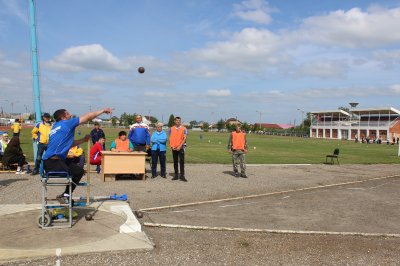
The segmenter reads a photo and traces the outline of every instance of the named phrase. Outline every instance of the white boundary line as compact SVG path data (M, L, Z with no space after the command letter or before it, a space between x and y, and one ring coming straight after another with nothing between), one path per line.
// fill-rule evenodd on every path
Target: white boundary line
M284 234L297 234L320 235L331 235L352 236L356 236L379 237L389 237L400 238L400 234L378 233L349 232L324 231L315 231L293 230L286 230L264 229L238 228L224 227L195 226L187 225L166 224L156 223L148 223L146 222L142 225L149 227L177 228L197 230L225 231L253 232L271 233Z
M247 167L251 167L268 166L310 166L313 164L246 164Z
M400 175L390 175L386 176L373 178L363 180L346 182L327 185L324 185L304 188L287 190L284 191L272 192L260 194L229 198L213 200L204 201L172 205L156 207L139 209L138 211L144 212L149 211L168 209L182 207L193 206L197 205L214 203L221 202L237 200L242 199L248 199L265 196L277 195L287 193L303 191L318 189L332 187L347 185L356 184L362 183L370 181L386 179L391 178L399 178Z

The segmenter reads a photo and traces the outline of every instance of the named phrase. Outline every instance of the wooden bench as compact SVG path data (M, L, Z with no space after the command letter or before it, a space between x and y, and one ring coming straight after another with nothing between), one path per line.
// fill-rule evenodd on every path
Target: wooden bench
M102 151L101 173L101 177L103 181L115 181L115 175L120 174L137 174L141 175L143 181L145 178L145 174L146 152L122 152L106 151Z

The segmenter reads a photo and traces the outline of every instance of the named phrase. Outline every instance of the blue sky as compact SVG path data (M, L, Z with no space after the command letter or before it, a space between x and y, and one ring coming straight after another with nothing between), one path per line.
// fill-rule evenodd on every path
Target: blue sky
M166 121L171 113L181 116L184 121L199 120L213 122L221 118L235 117L248 123L258 122L260 118L266 123L300 123L302 112L336 109L340 106L348 106L348 102L360 102L359 108L384 107L392 106L399 109L400 83L399 79L400 61L400 1L348 1L326 0L322 1L202 0L185 1L141 0L84 0L37 0L36 4L38 40L40 57L41 109L51 113L60 108L65 108L77 115L103 107L113 107L117 116L124 112L150 114ZM33 110L28 5L28 0L0 0L0 105L6 111L19 112ZM137 72L139 65L147 69L142 75Z

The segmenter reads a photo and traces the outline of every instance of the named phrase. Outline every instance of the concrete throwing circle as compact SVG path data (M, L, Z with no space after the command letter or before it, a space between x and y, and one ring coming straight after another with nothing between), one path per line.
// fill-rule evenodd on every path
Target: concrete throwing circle
M55 248L54 243L57 243L57 248L69 247L99 241L119 233L119 226L124 223L124 218L111 213L102 211L97 211L92 221L86 221L84 216L94 210L89 208L75 208L78 214L78 216L72 228L54 229L44 230L38 227L36 222L41 210L22 211L0 216L0 236L0 249L38 249Z

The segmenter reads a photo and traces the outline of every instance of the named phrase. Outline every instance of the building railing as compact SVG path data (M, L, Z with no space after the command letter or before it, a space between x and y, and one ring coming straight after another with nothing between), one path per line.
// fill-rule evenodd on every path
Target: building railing
M316 127L324 127L328 126L343 127L370 127L388 127L396 121L331 121L322 122L320 121L315 123L315 122L311 124L311 126Z

